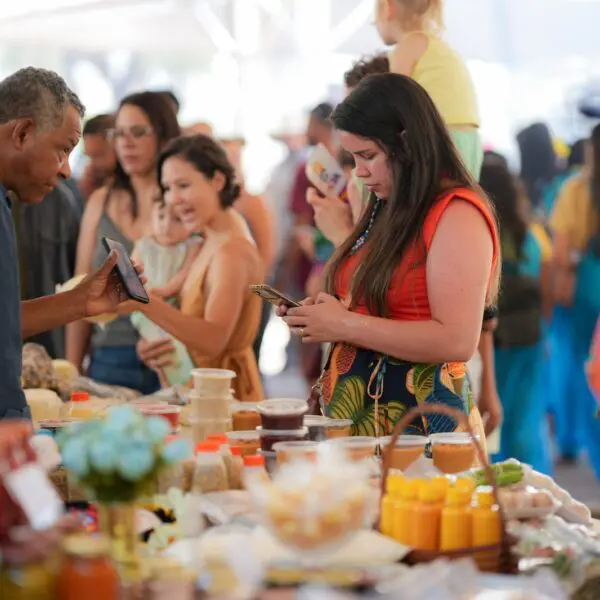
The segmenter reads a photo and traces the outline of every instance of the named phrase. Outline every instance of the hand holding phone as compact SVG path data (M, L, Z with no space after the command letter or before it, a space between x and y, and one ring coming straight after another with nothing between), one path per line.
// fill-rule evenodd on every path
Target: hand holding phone
M296 308L302 305L298 302L293 300L269 285L262 284L260 285L254 285L250 286L250 290L255 294L276 307L283 306L290 308Z
M109 254L112 250L118 250L118 261L115 270L125 293L130 299L141 303L147 304L150 300L142 282L134 267L125 247L119 242L110 238L104 237L102 240L104 246Z

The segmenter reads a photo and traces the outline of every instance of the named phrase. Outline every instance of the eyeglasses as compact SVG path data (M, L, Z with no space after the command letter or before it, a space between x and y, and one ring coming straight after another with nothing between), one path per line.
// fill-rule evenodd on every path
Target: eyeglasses
M128 128L115 128L107 130L106 135L106 140L113 141L122 138L140 139L150 135L154 132L151 126L135 125Z

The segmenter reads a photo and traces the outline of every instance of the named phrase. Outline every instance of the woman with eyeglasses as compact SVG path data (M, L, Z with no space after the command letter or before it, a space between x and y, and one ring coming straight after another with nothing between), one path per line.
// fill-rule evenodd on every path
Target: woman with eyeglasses
M300 308L277 311L304 343L332 343L332 351L320 381L323 408L328 417L353 419L353 435L387 435L410 407L428 405L449 406L469 415L472 425L484 441L483 426L466 377L466 363L476 351L485 306L494 304L499 276L499 243L493 208L460 159L443 120L425 90L410 78L393 73L366 77L334 111L331 117L343 148L354 156L357 174L370 192L368 206L349 237L337 250L326 269L326 292L305 301ZM418 434L454 431L458 425L455 419L441 415L414 420L408 430Z
M129 95L121 101L116 117L115 127L107 133L115 146L117 162L112 181L92 194L86 206L78 242L76 266L76 275L87 273L102 263L106 254L101 239L107 237L121 242L130 254L136 241L149 232L154 198L160 192L156 174L157 156L166 143L181 134L175 113L163 97L153 91ZM102 327L82 321L69 326L67 332L67 358L81 370L86 353L90 355L89 376L98 382L132 388L145 394L154 392L160 386L157 375L140 361L136 352L138 336L128 317L122 316Z

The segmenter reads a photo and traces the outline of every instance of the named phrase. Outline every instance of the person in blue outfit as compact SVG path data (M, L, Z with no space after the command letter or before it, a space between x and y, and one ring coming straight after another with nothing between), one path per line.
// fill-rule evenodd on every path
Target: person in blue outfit
M596 324L600 311L600 124L593 129L589 145L589 165L577 175L566 182L560 192L550 220L553 237L555 276L555 293L561 305L571 306L574 365L569 387L570 393L563 401L568 404L567 410L572 417L572 427L581 433L584 448L596 474L600 478L600 421L596 418L597 406L588 386L585 369Z
M109 312L115 312L119 303L125 299L112 272L117 262L117 253L112 253L102 265L71 291L22 302L20 301L19 266L16 235L12 215L12 198L17 197L21 203L37 204L63 180L70 178L69 156L81 137L81 123L85 110L80 100L60 76L51 71L30 67L20 70L0 81L0 282L0 419L31 418L21 385L22 339L62 326L72 321Z
M503 270L498 311L498 326L494 335L496 376L499 395L503 406L504 422L502 429L500 455L494 458L501 460L513 457L533 466L539 472L550 473L551 463L545 404L539 402L537 391L540 381L543 351L542 336L542 322L545 305L543 292L551 257L550 242L543 243L539 233L529 222L526 194L523 187L503 164L483 165L480 184L494 202L499 217L503 264Z

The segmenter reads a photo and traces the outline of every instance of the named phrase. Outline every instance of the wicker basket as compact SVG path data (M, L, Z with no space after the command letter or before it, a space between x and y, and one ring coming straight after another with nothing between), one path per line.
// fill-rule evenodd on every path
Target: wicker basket
M510 551L516 540L506 533L506 521L500 507L503 525L501 543L493 546L463 549L443 552L439 551L412 550L404 561L409 564L428 563L441 558L453 560L469 557L473 558L481 571L493 573L513 574L518 571L517 559ZM455 419L466 432L470 434L476 449L477 454L492 486L495 499L499 506L496 482L494 473L480 444L473 432L468 419L465 414L445 406L437 405L433 406L415 407L406 412L396 425L392 434L390 443L382 452L382 498L385 493L386 482L392 459L392 453L398 438L409 424L417 417L429 414L443 414Z

